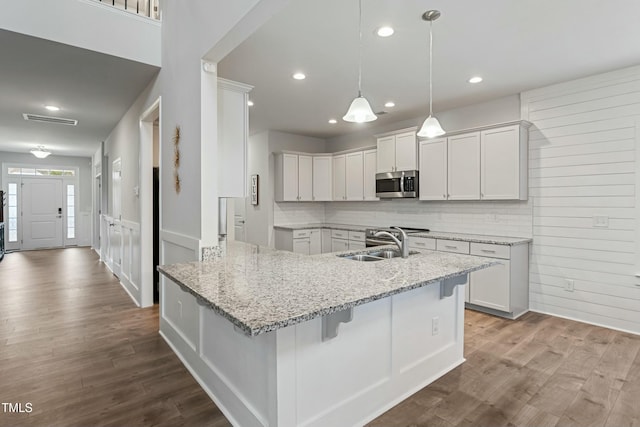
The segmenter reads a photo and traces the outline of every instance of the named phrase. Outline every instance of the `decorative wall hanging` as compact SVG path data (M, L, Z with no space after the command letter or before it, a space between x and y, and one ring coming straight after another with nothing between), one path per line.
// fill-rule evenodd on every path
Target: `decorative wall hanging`
M179 194L181 189L181 182L179 174L180 158L180 153L179 146L181 133L180 132L180 126L176 126L173 139L174 145L174 182L176 193Z
M254 205L258 205L259 203L258 192L259 194L259 174L255 174L251 176L251 204Z

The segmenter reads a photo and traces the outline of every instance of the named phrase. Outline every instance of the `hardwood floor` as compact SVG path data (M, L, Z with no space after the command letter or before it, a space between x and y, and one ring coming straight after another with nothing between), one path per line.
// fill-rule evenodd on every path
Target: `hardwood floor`
M229 426L228 422L158 334L158 308L138 309L111 274L88 248L10 253L0 265L0 403L32 403L32 413L11 413L0 404L0 426ZM530 312L515 322L467 310L465 330L465 355L467 362L373 421L373 426L640 426L640 336L629 334Z

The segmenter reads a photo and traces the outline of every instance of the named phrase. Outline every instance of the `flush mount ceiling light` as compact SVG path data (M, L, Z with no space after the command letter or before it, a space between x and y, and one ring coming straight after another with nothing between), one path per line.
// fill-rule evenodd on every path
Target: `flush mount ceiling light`
M433 22L441 16L440 12L436 10L429 10L422 15L422 19L430 23L429 32L429 115L423 124L420 130L417 134L418 136L423 137L431 138L445 134L445 132L436 117L433 116L432 105L432 63L433 43L432 28Z
M391 101L384 103L384 105L385 107L390 108L395 107L395 103Z
M377 119L377 117L373 112L369 103L362 95L361 90L362 62L362 0L359 0L359 57L358 80L358 95L352 102L347 112L343 118L344 121L350 122L361 123L373 121Z
M337 120L335 119L329 119L328 122L330 124L336 124L337 122Z
M43 159L47 157L52 153L48 151L46 151L44 146L40 145L41 146L37 146L37 148L30 150L30 153L34 155L36 157L40 159Z
M59 107L52 105L45 105L45 108L50 111L59 111L60 109Z
M394 34L394 30L392 27L388 26L382 26L376 30L376 34L380 37L388 37Z
M474 76L469 79L468 82L474 84L479 83L483 81L483 78L479 76Z
M306 76L304 73L300 72L297 72L292 75L292 77L296 80L303 80L307 77Z

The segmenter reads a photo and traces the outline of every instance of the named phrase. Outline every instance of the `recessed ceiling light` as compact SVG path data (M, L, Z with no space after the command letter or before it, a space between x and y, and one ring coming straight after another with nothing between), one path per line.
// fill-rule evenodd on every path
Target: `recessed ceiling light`
M250 100L247 102L247 104L249 107L254 106L254 102Z
M294 73L292 77L297 80L303 80L307 77L306 76L305 74L301 72Z
M483 78L479 76L474 76L469 79L468 82L473 84L482 82L483 80Z
M384 26L377 29L376 34L380 37L388 37L394 34L394 30L392 27L386 26Z
M52 105L46 105L45 108L50 111L59 111L60 109L59 107Z
M336 124L337 122L337 120L335 119L331 119L327 122L331 124Z
M384 103L384 106L388 108L395 107L395 103L391 101Z

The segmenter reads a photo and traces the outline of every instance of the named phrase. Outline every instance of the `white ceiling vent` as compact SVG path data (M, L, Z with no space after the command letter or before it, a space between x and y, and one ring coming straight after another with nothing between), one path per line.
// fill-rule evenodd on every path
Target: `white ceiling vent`
M39 115L27 113L23 113L24 119L28 121L34 121L48 123L68 125L72 126L76 126L79 121L71 119L56 117Z

